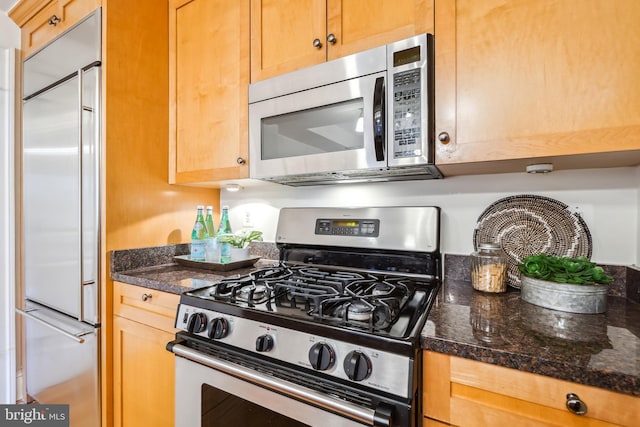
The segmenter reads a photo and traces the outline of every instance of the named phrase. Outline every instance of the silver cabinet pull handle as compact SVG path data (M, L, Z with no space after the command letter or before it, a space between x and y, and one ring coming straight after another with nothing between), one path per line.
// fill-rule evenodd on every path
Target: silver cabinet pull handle
M327 37L327 42L331 44L331 45L335 45L337 41L337 39L333 33L330 33Z
M246 160L244 158L240 157L239 156L236 160L237 164L242 165L246 163Z
M25 317L40 323L43 325L48 327L77 342L81 344L85 342L85 340L79 336L71 333L54 325L27 312L17 308L14 310L19 314Z
M321 41L319 41L321 40L317 38L313 40L313 47L318 48L316 49L321 49L322 47L323 46Z
M438 140L443 144L448 144L450 141L450 137L448 133L447 132L443 132L438 135Z
M60 21L61 23L61 19L54 14L48 19L47 23L50 25L56 26Z
M144 301L151 300L152 298L152 294L148 294L144 293L141 297L142 301Z
M587 406L577 395L573 393L566 394L566 406L569 411L577 415L583 415L587 413Z

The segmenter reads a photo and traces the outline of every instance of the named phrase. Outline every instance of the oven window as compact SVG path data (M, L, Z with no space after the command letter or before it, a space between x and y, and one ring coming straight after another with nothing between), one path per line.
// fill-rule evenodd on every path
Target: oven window
M262 159L267 160L361 149L364 149L363 115L364 102L362 98L357 98L352 100L296 112L261 119L262 135Z
M264 426L281 427L310 427L304 424L251 402L247 401L206 384L202 384L202 406L201 410L202 414L201 427L208 427L232 426L253 427L260 427Z

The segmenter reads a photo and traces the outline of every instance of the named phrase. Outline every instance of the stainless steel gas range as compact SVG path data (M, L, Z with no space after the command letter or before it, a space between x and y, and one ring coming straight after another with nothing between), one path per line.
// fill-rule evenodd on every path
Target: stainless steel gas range
M175 325L180 330L167 348L176 355L176 426L363 426L421 426L421 369L420 334L441 281L441 256L439 248L440 210L436 207L386 207L382 208L285 208L280 211L276 240L280 255L280 263L237 278L228 278L208 287L181 294Z

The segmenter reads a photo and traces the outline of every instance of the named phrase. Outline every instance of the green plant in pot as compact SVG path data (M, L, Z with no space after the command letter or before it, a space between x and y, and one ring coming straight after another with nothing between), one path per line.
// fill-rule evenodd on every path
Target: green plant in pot
M547 308L576 313L602 313L606 311L608 286L614 279L604 271L602 267L598 266L585 257L561 257L543 254L538 254L525 257L519 267L521 274L521 297L524 301Z
M573 258L552 256L544 254L527 256L519 266L520 273L527 277L560 283L580 285L608 284L613 281L613 277L605 273L604 269L591 262L587 257L579 257Z
M261 231L253 230L242 230L232 234L220 236L218 238L218 243L230 243L232 247L232 255L231 253L232 260L239 259L248 258L249 254L249 244L254 241L262 241L262 237L263 233Z

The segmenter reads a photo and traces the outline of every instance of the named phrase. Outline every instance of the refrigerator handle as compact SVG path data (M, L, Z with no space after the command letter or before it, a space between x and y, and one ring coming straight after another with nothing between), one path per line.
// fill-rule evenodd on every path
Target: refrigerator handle
M78 94L78 114L79 150L78 160L79 164L78 171L79 175L78 179L79 185L78 192L79 198L78 202L79 234L78 244L79 254L83 254L83 211L82 213L83 205L83 125L83 94L84 84L83 80L84 76L84 71L81 67L78 71L78 83L79 87ZM79 264L79 296L78 321L83 322L84 320L84 295L83 280L84 276L82 260Z
M52 329L73 340L81 344L85 342L81 335L87 335L85 333L78 335L73 334L50 323L44 320L32 315L26 311L16 308L15 307L15 312L25 317L40 323Z

